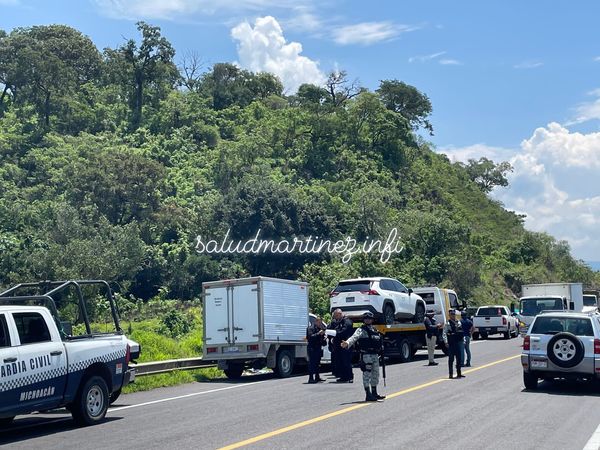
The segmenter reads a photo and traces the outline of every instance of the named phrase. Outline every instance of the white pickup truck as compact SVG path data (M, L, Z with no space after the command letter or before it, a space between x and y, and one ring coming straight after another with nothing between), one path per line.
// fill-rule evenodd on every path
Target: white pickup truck
M114 300L110 288L108 293L113 301L111 305L117 331L109 333L92 332L86 319L86 332L77 336L71 335L68 324L59 321L53 296L61 293L69 287L78 289L86 281L70 281L43 285L51 290L40 295L15 295L20 288L31 288L35 283L19 285L0 294L0 426L5 427L18 415L64 407L70 410L75 421L80 425L92 425L103 420L111 400L118 396L122 388L135 379L135 372L127 366L131 358L139 355L139 346L126 338L119 326ZM22 305L28 302L44 301L48 307ZM136 345L133 354L130 343ZM80 310L85 312L85 306Z
M506 340L519 335L518 320L511 312L508 307L500 305L494 305L492 306L483 306L479 307L473 319L474 333L474 338L480 338L487 339L488 336L494 334L502 334Z

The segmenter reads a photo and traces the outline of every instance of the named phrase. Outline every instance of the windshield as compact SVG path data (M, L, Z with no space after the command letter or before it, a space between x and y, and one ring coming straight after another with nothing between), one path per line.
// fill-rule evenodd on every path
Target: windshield
M583 298L583 305L586 306L593 306L593 307L597 306L597 300L595 295L584 295Z
M348 292L353 292L366 291L370 290L371 282L372 281L368 280L363 281L340 282L334 290L335 293Z
M542 311L547 310L564 310L562 299L558 298L533 298L531 299L524 299L520 301L520 306L521 314L525 316L535 316Z
M504 310L502 308L492 307L481 307L477 312L476 316L500 316L504 314Z
M577 336L594 336L591 320L587 318L567 318L547 316L537 317L531 331L531 334L555 334L561 332L569 332Z

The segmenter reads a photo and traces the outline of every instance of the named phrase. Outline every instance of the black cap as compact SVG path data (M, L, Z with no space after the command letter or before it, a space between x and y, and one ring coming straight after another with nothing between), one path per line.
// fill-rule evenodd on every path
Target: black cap
M363 314L363 319L367 319L368 318L372 319L374 318L374 314L372 312L368 311Z

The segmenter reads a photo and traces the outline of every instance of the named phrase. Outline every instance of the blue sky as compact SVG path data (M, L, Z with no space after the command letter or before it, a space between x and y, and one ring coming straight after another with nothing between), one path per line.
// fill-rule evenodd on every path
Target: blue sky
M569 241L576 257L600 262L600 26L600 1L551 2L545 1L408 1L278 0L1 0L0 27L8 31L17 26L56 23L71 25L91 37L99 48L118 46L125 38L136 37L135 20L144 20L160 26L180 55L194 50L207 64L232 60L252 70L268 70L280 75L290 92L302 81L318 82L327 72L337 68L347 70L351 78L358 78L362 85L375 90L379 80L397 78L417 87L431 98L434 110L432 121L436 135L428 139L439 149L457 161L486 156L496 160L510 160L515 167L509 188L492 193L509 208L528 215L525 226Z

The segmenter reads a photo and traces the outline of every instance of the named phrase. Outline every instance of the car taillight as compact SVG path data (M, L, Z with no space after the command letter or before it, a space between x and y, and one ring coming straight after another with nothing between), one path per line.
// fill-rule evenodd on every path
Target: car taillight
M508 324L507 323L507 319L504 317L502 317L503 326L504 325Z
M523 344L523 350L529 351L530 349L530 336L525 336Z
M209 347L206 349L207 353L216 353L217 351L217 347Z
M259 345L255 344L251 345L247 345L247 351L258 351L259 349Z
M332 290L329 294L330 298L338 295L340 293L333 291Z
M360 291L361 294L368 295L380 295L377 290L370 289L365 291Z
M600 354L600 339L594 339L594 354Z

